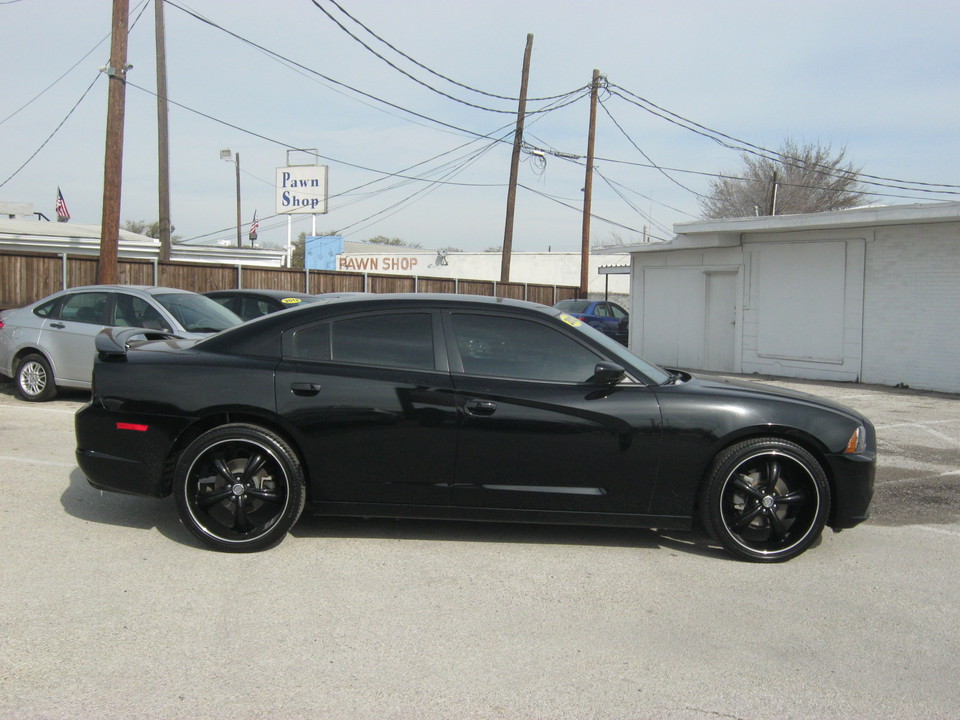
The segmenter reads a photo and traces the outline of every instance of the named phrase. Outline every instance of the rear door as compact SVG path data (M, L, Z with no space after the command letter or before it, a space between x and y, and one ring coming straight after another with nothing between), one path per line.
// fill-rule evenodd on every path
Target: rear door
M111 293L102 291L75 293L65 299L60 308L59 317L45 319L42 326L40 344L47 352L53 363L55 380L62 381L91 383L95 352L94 338L107 324L106 316Z
M589 383L598 363L608 359L560 325L526 317L451 310L445 317L460 424L459 447L453 496L455 505L567 511L645 513L656 479L659 459L661 420L657 397L644 385L628 380L612 388Z
M394 312L362 313L334 318L289 330L283 336L283 358L276 374L277 410L298 433L298 444L305 453L315 501L435 505L449 504L456 449L457 420L453 390L441 337L439 313L420 309Z

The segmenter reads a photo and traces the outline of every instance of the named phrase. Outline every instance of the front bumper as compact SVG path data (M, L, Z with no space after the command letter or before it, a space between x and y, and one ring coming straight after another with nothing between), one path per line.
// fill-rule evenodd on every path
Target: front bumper
M868 452L860 454L848 454L828 455L826 459L833 479L833 500L829 526L836 531L853 527L869 518L870 514L870 504L873 496L876 467L876 452Z

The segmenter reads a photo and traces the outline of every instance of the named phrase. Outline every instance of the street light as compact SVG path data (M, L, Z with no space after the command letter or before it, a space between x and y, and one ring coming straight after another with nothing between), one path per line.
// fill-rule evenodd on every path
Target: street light
M237 248L242 247L241 236L241 203L240 180L240 159L239 152L234 156L230 149L222 149L220 152L220 159L225 161L234 163L236 170L236 189L237 221Z

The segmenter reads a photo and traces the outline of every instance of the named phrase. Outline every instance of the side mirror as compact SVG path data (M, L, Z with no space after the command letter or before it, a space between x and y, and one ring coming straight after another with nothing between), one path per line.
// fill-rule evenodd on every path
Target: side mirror
M597 384L613 386L622 381L625 376L626 372L624 368L614 363L608 362L601 362L596 364L594 375L590 378L589 382Z

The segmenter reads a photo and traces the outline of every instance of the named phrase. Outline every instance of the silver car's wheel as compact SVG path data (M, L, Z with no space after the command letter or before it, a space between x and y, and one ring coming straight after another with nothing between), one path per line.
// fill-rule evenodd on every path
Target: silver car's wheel
M19 396L26 401L37 402L50 400L55 396L57 391L52 370L46 358L39 354L29 354L20 360L17 366L16 375L16 388Z
M701 517L708 530L729 552L741 558L758 562L776 562L788 560L802 553L816 541L825 525L830 510L830 489L824 470L816 458L803 448L791 442L774 438L761 438L743 442L729 448L716 459L701 494Z
M174 492L181 520L187 529L208 546L228 552L251 552L269 547L280 541L299 518L305 503L305 480L299 459L283 438L264 428L245 424L232 424L216 428L203 434L188 446L177 463L174 479Z

